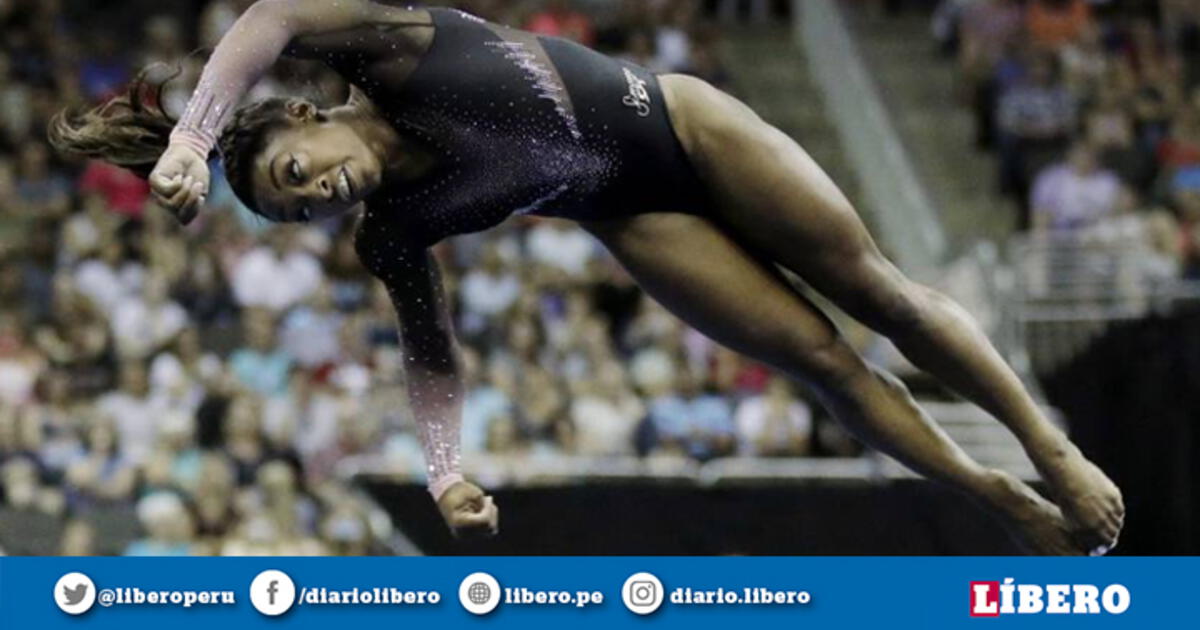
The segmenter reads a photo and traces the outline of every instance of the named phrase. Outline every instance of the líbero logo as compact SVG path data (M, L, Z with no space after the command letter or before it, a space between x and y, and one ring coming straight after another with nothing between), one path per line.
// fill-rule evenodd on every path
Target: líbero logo
M1005 578L1003 582L991 581L970 581L970 616L975 617L992 617L1010 614L1106 614L1118 615L1124 613L1131 604L1131 592L1122 584L1112 584L1102 587L1092 584L1014 584L1013 578Z

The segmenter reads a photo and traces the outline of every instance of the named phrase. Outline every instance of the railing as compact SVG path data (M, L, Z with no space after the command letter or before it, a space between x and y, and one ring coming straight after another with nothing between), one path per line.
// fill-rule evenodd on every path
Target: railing
M1023 364L1036 373L1045 373L1074 358L1114 324L1173 312L1182 305L1200 303L1200 282L1180 280L1176 263L1169 257L1153 250L1137 230L1110 228L1075 232L1018 236L1010 244L1010 259L1013 263L1011 294L1005 302L1005 318L1016 341L1010 348L1010 356L1018 366Z

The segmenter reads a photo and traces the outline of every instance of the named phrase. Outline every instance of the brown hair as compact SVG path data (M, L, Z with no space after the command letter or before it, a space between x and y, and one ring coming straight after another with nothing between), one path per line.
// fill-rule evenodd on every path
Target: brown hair
M97 107L82 110L65 109L53 117L48 126L48 138L53 147L61 153L78 155L101 160L128 169L144 179L148 178L166 148L176 121L163 109L162 94L167 83L180 74L178 69L165 79L155 80L150 77L154 66L139 72L124 93ZM288 99L272 98L244 106L235 112L218 142L227 180L233 191L248 208L257 212L252 182L254 158L262 149L271 132L291 124L287 109Z

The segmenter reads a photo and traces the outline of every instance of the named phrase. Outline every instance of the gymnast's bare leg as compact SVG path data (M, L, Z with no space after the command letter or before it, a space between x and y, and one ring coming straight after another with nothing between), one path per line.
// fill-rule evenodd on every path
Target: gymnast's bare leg
M645 290L687 322L722 344L763 361L809 384L835 415L863 440L894 456L918 472L966 492L998 516L1028 553L1078 554L1083 552L1073 540L1059 509L1009 474L984 468L970 458L916 405L903 385L893 377L868 365L848 344L822 312L797 292L771 263L739 243L706 218L684 214L650 213L630 218L584 224L625 265Z
M715 197L716 226L744 248L791 270L854 317L890 338L909 360L999 419L1017 436L1048 485L1070 528L1077 550L1102 552L1116 544L1123 523L1124 507L1119 489L1095 466L1042 413L1018 379L967 314L951 300L906 278L881 254L848 200L795 142L766 123L740 102L696 79L672 76L663 78L664 89L679 137ZM827 387L826 401L866 440L928 476L953 483L971 492L973 485L962 482L957 470L943 468L948 459L943 451L952 446L942 433L910 423L895 426L904 413L853 413L863 400L840 400L848 392ZM892 404L912 407L911 400L890 385ZM929 442L926 448L912 448L910 431ZM756 348L751 354L767 360L771 348ZM764 326L761 319L742 320L742 326ZM615 248L630 258L627 246ZM923 425L929 421L917 411Z

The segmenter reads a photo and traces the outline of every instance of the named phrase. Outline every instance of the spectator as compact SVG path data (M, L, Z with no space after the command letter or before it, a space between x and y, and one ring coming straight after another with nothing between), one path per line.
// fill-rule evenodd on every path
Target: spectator
M487 244L484 249L479 266L471 270L464 276L460 285L460 293L462 308L462 330L465 335L477 334L496 322L497 318L513 306L521 293L522 289L520 280L512 270L507 268L495 244Z
M116 306L126 298L140 291L145 271L144 267L138 262L128 259L125 245L113 235L100 245L97 256L81 262L75 272L75 284L81 293L92 300L93 304L109 317Z
M17 317L11 313L0 312L0 403L16 404L26 402L32 398L34 387L45 366L45 360L29 343Z
M244 345L230 355L230 369L234 377L244 386L265 396L273 396L281 394L286 390L293 359L282 349L278 347L275 341L275 316L268 310L260 308L247 310L242 317Z
M120 436L122 454L131 461L142 461L150 452L157 437L159 417L168 410L164 400L150 396L150 387L145 364L141 361L131 359L121 363L119 384L120 389L100 397L96 402L96 408L116 422L116 428Z
M142 217L143 211L149 196L149 187L146 182L129 171L100 161L91 161L81 175L77 184L79 191L83 193L94 193L104 200L108 209L115 213L136 219Z
M283 354L293 358L300 367L310 369L331 366L341 358L342 348L340 336L344 321L342 315L334 309L332 292L329 283L323 282L314 294L307 300L307 304L294 309L284 318L280 334L280 349Z
M1050 50L1057 49L1076 40L1086 29L1090 22L1091 16L1090 8L1085 0L1031 0L1026 15L1026 26L1034 45Z
M812 415L808 406L794 396L791 385L783 376L775 376L770 381L764 395L744 399L736 409L736 421L740 444L739 449L742 454L769 457L789 457L809 454L812 432Z
M313 294L319 286L322 273L320 265L316 258L303 249L298 240L298 233L285 228L268 232L268 246L261 246L245 254L237 263L232 273L231 284L238 304L244 307L262 307L275 312L279 312L303 301Z
M136 469L129 458L121 453L126 452L119 444L119 436L113 418L107 415L99 415L92 418L85 435L85 451L68 466L65 482L69 502L79 509L95 502L115 502L128 500L132 496L136 482Z
M1171 196L1178 217L1179 231L1178 236L1184 276L1191 279L1200 278L1200 167L1188 167L1178 171L1173 178L1171 184Z
M644 418L644 405L627 386L623 368L617 363L611 362L597 367L597 374L593 377L578 379L571 384L572 398L569 413L575 433L575 449L579 454L597 456L632 455L634 451L634 434L639 423Z
M149 358L151 354L171 343L182 331L187 324L188 315L180 305L169 299L167 281L160 274L151 274L144 280L141 296L125 295L113 305L111 325L113 337L119 354L126 359L142 360Z
M525 23L524 29L538 34L566 38L591 47L595 40L595 28L590 18L583 13L572 9L568 0L548 0L543 9L534 12Z
M1035 230L1043 231L1065 231L1085 228L1114 213L1121 191L1120 180L1111 172L1100 167L1094 149L1080 142L1072 148L1067 162L1048 167L1038 178L1032 194L1031 205L1033 209Z
M127 556L185 556L191 554L191 542L194 535L194 521L180 497L172 492L157 492L141 498L137 505L137 515L139 523L148 535L131 543L123 554Z
M679 453L701 461L732 454L735 450L737 433L730 403L725 397L703 392L699 376L686 369L679 371L677 391L664 394L652 399L649 405L649 419L653 426L661 450Z
M59 551L59 555L66 556L84 557L96 555L95 543L97 534L95 528L85 520L73 519L67 522L63 529Z
M1077 105L1074 97L1061 81L1054 58L1043 54L1034 56L1030 63L1027 78L1003 94L1000 100L998 117L1001 133L1001 179L1007 190L1017 195L1018 199L1026 200L1033 177L1047 165L1053 162L1067 145L1077 120ZM1028 227L1028 218L1022 218L1022 227Z
M545 265L551 269L576 278L583 276L587 270L589 261L595 256L598 245L594 239L580 228L563 221L543 221L530 230L526 245L531 260L535 263Z

